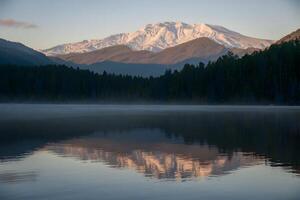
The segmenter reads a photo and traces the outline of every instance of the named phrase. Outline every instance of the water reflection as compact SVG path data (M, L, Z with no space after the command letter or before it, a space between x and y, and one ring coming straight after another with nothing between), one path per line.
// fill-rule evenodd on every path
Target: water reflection
M99 161L105 163L110 167L129 168L142 173L146 176L164 179L184 180L191 178L224 175L242 167L266 163L271 166L282 166L286 171L299 174L300 130L300 109L289 107L284 108L244 107L185 107L155 107L144 109L132 106L119 108L102 106L95 107L83 106L30 106L26 105L20 113L20 108L9 109L1 108L5 112L0 118L0 161L5 162L22 159L41 149L63 156L72 157L82 160ZM2 171L2 177L13 177L12 174L6 174Z
M0 183L15 183L22 182L35 181L38 175L37 172L33 171L19 172L13 171L9 171L9 170L0 173Z
M212 176L219 176L241 167L249 166L263 163L263 159L251 154L247 154L240 152L234 152L230 154L223 154L219 152L218 148L206 145L186 145L181 138L174 139L170 138L166 140L165 134L159 130L152 130L152 131L140 129L121 133L120 132L98 133L91 136L78 139L69 140L59 143L52 144L45 147L46 150L50 151L62 156L72 157L86 161L97 161L102 162L111 167L122 168L128 168L144 174L148 177L154 177L159 179L180 180L187 180L191 178L198 178Z

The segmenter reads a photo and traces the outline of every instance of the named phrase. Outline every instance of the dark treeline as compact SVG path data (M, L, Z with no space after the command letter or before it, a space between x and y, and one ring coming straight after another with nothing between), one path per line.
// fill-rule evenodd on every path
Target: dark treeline
M0 98L2 101L21 100L33 100L62 101L75 100L106 101L110 100L119 101L148 101L177 102L214 103L246 103L250 104L261 103L290 104L300 104L300 41L293 41L277 45L273 45L266 50L239 58L230 53L220 58L215 62L205 65L201 63L197 66L187 64L181 71L175 71L167 70L165 74L159 77L153 78L154 77L147 78L108 74L104 72L100 75L86 70L75 69L64 66L45 66L35 67L9 66L5 65L0 67Z

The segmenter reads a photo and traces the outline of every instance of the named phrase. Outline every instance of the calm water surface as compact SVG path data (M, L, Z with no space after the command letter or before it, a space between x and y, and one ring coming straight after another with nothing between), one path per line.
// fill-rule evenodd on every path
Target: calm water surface
M0 104L0 199L31 199L188 199L292 199L300 199L300 107L228 106L182 106L102 105Z

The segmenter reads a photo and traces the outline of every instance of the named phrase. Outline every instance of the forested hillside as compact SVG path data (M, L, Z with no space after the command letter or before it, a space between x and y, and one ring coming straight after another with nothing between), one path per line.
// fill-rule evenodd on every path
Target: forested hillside
M300 104L300 40L273 45L266 50L239 58L230 53L220 58L215 62L206 64L206 66L202 63L196 66L192 65L185 65L182 71L168 71L162 76L155 78L151 77L147 78L108 74L105 72L101 75L85 70L74 69L63 66L54 66L54 65L30 67L6 65L0 66L0 97L2 101L8 101L12 100L21 101L36 101L40 100L53 101L66 101L73 100L96 101L107 101L111 100L120 101L152 101L175 102L211 103L238 104L236 103L257 104Z

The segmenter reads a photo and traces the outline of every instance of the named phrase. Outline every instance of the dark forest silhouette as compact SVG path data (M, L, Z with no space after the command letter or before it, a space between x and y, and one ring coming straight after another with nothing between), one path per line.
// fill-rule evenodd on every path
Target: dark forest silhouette
M273 45L266 50L247 55L239 58L231 53L220 58L215 62L210 62L205 66L202 62L197 66L186 64L181 71L176 71L167 70L164 75L157 77L150 77L148 78L109 74L105 72L102 74L98 74L85 70L75 69L64 66L59 66L53 65L30 67L6 65L0 66L0 99L3 101L37 101L41 100L52 101L86 100L91 101L132 101L183 102L206 103L242 103L253 104L257 103L292 104L300 104L300 40Z

